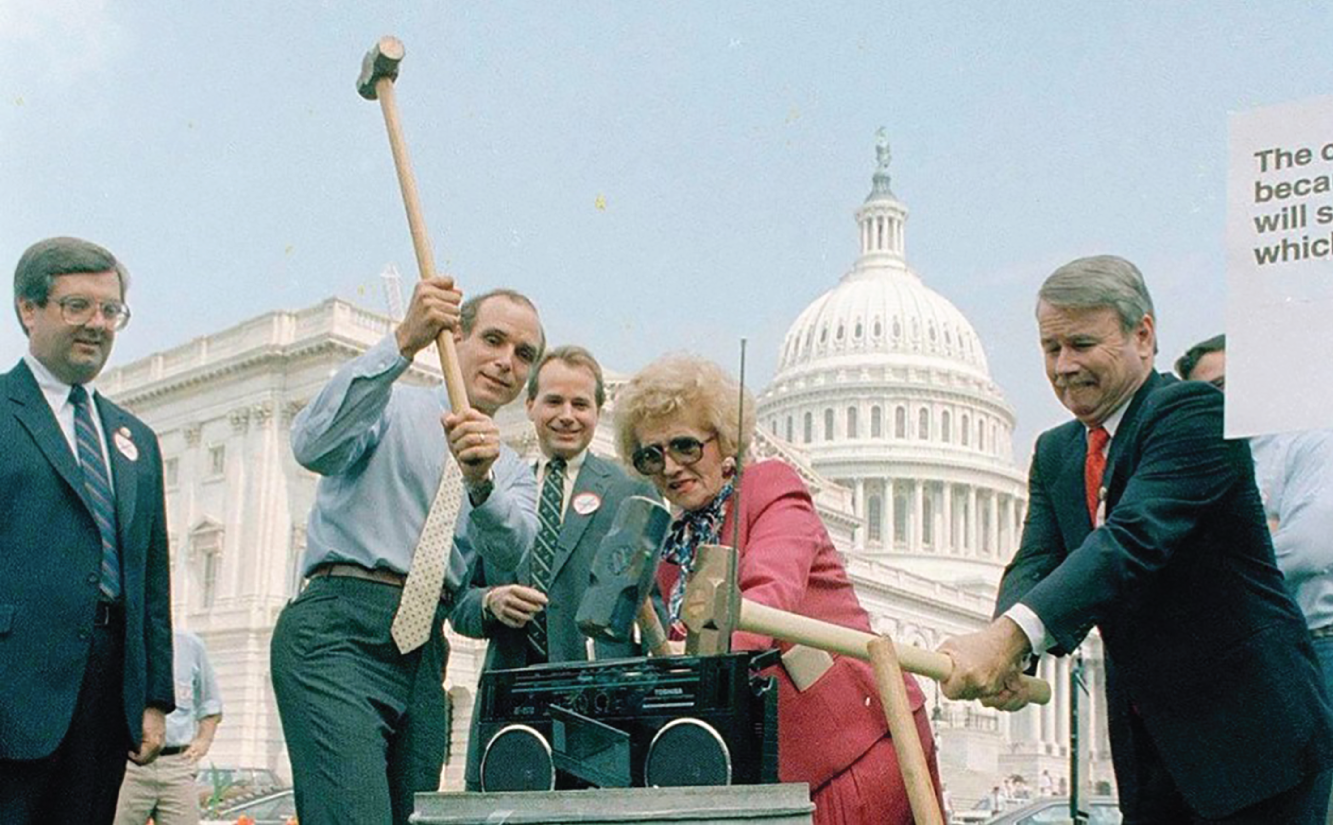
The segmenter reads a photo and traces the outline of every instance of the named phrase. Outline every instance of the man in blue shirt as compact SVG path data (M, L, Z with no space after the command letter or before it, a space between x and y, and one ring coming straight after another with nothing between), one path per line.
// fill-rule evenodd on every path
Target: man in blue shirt
M451 279L442 277L417 284L405 319L380 343L342 367L293 422L292 445L298 463L322 476L309 518L303 570L309 581L304 591L283 610L272 641L273 683L293 772L298 813L303 824L408 822L415 793L437 790L447 742L446 700L442 683L449 648L441 630L457 593L478 557L501 570L513 570L537 534L536 485L530 469L501 441L492 415L517 396L545 345L536 307L525 296L510 290L492 291L463 302ZM429 547L422 533L448 463L457 462L465 490L455 522L452 547L445 558L444 582L425 643L412 648L391 632L415 557ZM417 354L446 330L453 332L471 410L450 413L444 387L420 388L396 383Z
M193 633L178 631L173 636L175 697L176 710L166 718L165 745L154 762L143 766L130 762L120 790L115 825L144 825L150 818L158 825L196 825L199 821L199 794L195 778L197 764L207 754L222 716L222 702L216 678L201 639Z
M1324 429L1256 436L1249 440L1255 466L1255 475L1272 535L1276 561L1284 575L1287 587L1306 619L1323 673L1326 688L1333 697L1333 430ZM1225 335L1217 335L1190 348L1175 364L1177 372L1183 379L1205 381L1225 391L1226 349Z

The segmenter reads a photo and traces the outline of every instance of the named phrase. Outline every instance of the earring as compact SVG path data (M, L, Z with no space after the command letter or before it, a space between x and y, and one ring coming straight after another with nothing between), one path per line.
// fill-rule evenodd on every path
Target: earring
M735 459L731 457L726 457L721 464L722 473L724 478L730 478L735 474L736 464Z

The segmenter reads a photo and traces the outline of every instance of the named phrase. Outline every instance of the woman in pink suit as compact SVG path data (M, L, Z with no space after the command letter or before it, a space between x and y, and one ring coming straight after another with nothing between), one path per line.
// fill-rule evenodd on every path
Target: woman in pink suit
M692 567L695 547L712 543L730 544L739 509L739 578L743 597L769 606L869 632L871 626L803 482L787 464L772 459L745 466L738 509L735 502L735 455L744 453L754 429L753 404L746 398L744 422L738 421L739 387L726 373L710 361L687 355L665 356L642 370L619 392L614 402L618 451L641 474L650 479L673 506L677 515L666 545L658 579L677 632L684 577ZM783 782L806 782L810 785L816 824L912 823L909 804L869 663L834 654L831 666L801 692L781 665L775 668L779 686L779 775ZM903 677L936 788L938 784L933 742L921 692L912 676ZM739 631L732 638L733 650L791 648L790 643Z

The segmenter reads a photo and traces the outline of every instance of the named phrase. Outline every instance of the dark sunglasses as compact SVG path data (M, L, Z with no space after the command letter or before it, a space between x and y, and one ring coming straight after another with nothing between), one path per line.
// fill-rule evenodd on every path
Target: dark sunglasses
M658 444L644 445L634 451L631 460L633 465L638 472L646 476L657 474L663 470L665 465L665 456L669 455L678 465L687 466L693 465L701 459L705 445L718 437L714 435L703 441L690 436L682 436L670 439L664 447Z

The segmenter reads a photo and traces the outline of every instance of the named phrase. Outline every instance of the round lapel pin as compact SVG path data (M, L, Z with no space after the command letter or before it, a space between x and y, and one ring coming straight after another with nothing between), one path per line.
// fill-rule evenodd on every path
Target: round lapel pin
M139 455L138 450L132 439L130 431L125 427L121 427L115 433L113 439L118 450L131 462L137 462Z
M601 505L601 498L596 493L590 492L584 492L575 496L572 502L573 509L577 514L586 516L595 512Z

